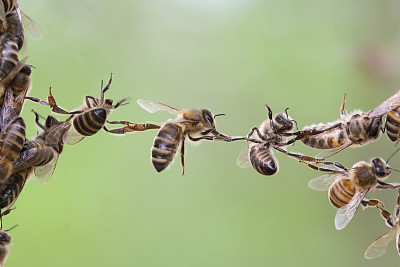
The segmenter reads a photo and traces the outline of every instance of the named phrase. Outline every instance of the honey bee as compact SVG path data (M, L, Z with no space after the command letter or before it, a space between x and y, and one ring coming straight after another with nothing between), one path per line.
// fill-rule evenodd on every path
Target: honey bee
M385 126L386 133L388 137L392 142L396 142L396 146L400 139L400 90L399 90L379 105L379 106L372 110L369 114L370 117L378 116L387 115L386 119Z
M224 114L219 114L213 115L210 109L193 109L179 110L170 106L154 101L138 99L137 102L142 108L151 113L159 111L167 111L170 113L177 115L177 118L168 120L162 125L156 137L155 137L153 146L151 150L151 160L153 165L157 172L160 172L170 165L173 160L179 146L181 145L180 155L181 153L182 176L185 172L184 155L184 149L185 139L187 138L191 141L196 142L202 140L218 140L231 141L230 137L218 132L215 125L215 117Z
M8 248L11 243L12 238L10 234L9 234L4 230L0 230L0 267L3 267L5 262L6 262L9 252L9 248Z
M17 172L13 172L7 179L5 182L0 183L0 210L4 209L9 210L13 205L19 196L27 180L32 176L34 169L33 167L28 167Z
M391 189L398 188L400 185L389 184L382 181L385 178L390 174L392 169L389 166L383 159L378 157L371 160L371 163L360 161L354 164L351 169L346 169L344 166L342 170L332 170L321 168L315 168L321 171L329 172L330 173L313 179L308 184L310 188L319 191L329 190L328 196L331 203L335 208L338 208L335 219L335 223L336 229L341 230L348 224L361 204L365 206L372 206L379 207L379 204L384 205L381 201L374 199L369 200L365 198L366 194L373 189Z
M79 142L85 137L94 135L102 129L110 133L117 134L124 134L128 132L143 131L150 129L157 129L161 126L149 123L143 124L134 123L127 121L108 121L107 119L111 112L113 110L122 105L127 104L127 99L123 99L113 105L113 99L105 99L104 94L110 87L112 80L112 73L110 79L106 87L102 88L100 98L95 98L92 96L86 96L84 105L76 111L68 112L58 106L51 92L51 87L49 93L48 102L39 99L34 97L27 97L25 98L51 107L53 112L61 114L72 114L69 120L72 121L73 126L66 137L65 142L67 144L74 144ZM105 125L106 122L110 124L122 124L127 126L121 128L113 129L109 130Z
M302 142L306 145L318 149L329 149L328 153L317 160L321 161L346 148L352 146L361 146L375 140L380 136L382 128L382 114L374 114L373 112L368 114L361 111L355 111L347 117L344 109L346 93L345 94L340 108L341 118L338 122L316 125L306 127L301 131L293 133L286 133L280 134L285 136L296 135L297 137L288 141L287 144L291 144L298 140Z
M365 252L364 257L367 259L374 259L379 257L386 253L387 247L390 242L396 237L396 247L400 256L400 216L399 212L400 206L400 190L397 200L397 206L395 212L394 211L395 217L395 221L393 221L393 217L391 216L390 212L382 208L381 209L381 214L386 223L390 228L387 232L378 238L369 246Z
M17 52L23 47L25 38L24 33L24 28L26 28L32 39L40 40L42 38L42 34L40 28L35 21L19 10L18 4L16 0L2 0L0 3L0 12L1 28L0 33L2 34L9 33L18 45Z
M25 136L26 126L23 119L20 117L16 117L0 134L0 183L4 182L11 174L13 169L13 165L15 161L19 155L21 151L25 141Z
M71 126L70 120L60 122L55 118L51 116L47 117L44 126L39 121L39 114L33 111L35 115L35 122L42 130L33 140L27 141L24 144L20 154L13 166L13 173L17 173L34 166L34 173L40 183L46 183L51 178L57 163L59 156L63 150L65 137L67 132Z

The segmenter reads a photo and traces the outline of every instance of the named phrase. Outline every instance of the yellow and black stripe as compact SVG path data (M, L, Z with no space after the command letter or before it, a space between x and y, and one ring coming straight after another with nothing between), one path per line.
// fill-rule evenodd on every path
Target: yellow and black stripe
M151 158L153 165L158 172L160 172L166 168L172 161L175 155L179 145L182 139L183 133L183 128L181 124L175 123L167 123L162 126L154 140L153 146L151 150L152 153Z
M394 110L387 113L386 124L385 123L386 133L389 139L393 142L397 142L399 136L400 124L400 107L399 107Z
M270 148L268 143L263 143L261 144L255 144L251 145L249 152L249 158L252 165L255 170L259 173L263 175L271 175L275 174L278 170L278 163L274 157L273 152Z
M339 179L339 180L332 184L329 190L329 199L332 205L337 208L340 208L346 205L350 202L354 195L356 190L354 186L349 179Z
M107 117L107 112L105 109L101 108L94 108L96 109L89 110L83 113L76 115L75 116L73 120L73 125L76 131L80 134L84 136L91 136L95 134L102 129L106 121Z
M31 167L15 173L14 173L4 182L0 184L0 209L3 209L8 207L13 204L18 197L22 190L25 184L25 183L29 177L33 172L33 167Z
M346 139L345 137L342 129L333 129L335 130L328 131L320 134L307 136L307 137L301 140L305 145L318 149L332 149L337 148L342 146L346 143Z

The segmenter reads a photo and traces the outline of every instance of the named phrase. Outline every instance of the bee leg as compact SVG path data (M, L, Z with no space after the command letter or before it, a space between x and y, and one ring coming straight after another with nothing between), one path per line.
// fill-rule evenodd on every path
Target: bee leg
M392 227L394 226L393 218L389 211L386 210L386 209L379 207L378 207L380 210L381 215L387 225L387 226Z
M128 125L122 128L117 129L113 129L116 130L122 131L123 130L122 134L126 133L126 132L145 131L151 129L159 129L160 127L161 126L149 123L142 124L134 123L127 121L108 121L107 119L107 123L112 124L121 124Z
M249 132L247 136L249 138L253 135L254 131L257 133L258 137L262 140L264 140L264 138L262 134L260 132L258 128L259 127L253 127Z
M279 147L280 146L273 146L274 148L275 149L299 161L304 163L313 169L323 171L321 168L314 165L309 164L308 162L312 162L317 164L321 164L329 166L333 166L343 170L347 170L346 166L345 168L340 162L323 161L323 159L313 158L315 157L305 156L300 154L292 153ZM330 169L325 169L325 170L330 171L335 171Z
M268 117L270 121L270 126L274 133L278 133L277 132L274 125L273 120L273 115L272 111L268 105L266 103L265 106L268 110Z
M376 188L379 189L393 189L400 188L400 184L396 185L388 183L386 183L382 181L378 180L378 184Z
M184 176L185 172L184 156L184 150L185 138L184 136L182 137L181 146L180 156L181 158L182 172L182 176Z
M344 119L346 115L345 112L344 108L345 106L345 99L347 95L347 92L345 92L342 103L340 108L340 112L342 119Z

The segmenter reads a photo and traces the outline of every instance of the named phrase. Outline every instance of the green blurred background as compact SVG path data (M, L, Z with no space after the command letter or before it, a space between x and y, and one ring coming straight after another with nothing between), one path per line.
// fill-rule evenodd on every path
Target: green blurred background
M50 84L59 105L70 110L82 104L85 95L99 96L100 80L108 80L111 71L115 73L108 97L118 100L128 96L132 98L131 104L115 110L110 119L161 123L172 116L168 113L147 113L135 103L138 98L156 100L181 109L203 107L228 115L217 119L217 129L229 135L246 135L250 128L261 123L267 116L264 104L268 103L275 113L290 107L289 113L298 123L300 128L313 123L334 121L339 118L339 109L344 92L348 92L346 110L360 109L368 111L399 89L400 56L399 1L253 1L235 0L103 1L80 1L20 0L20 8L39 24L43 33L42 41L28 41L29 63L35 66L31 95L45 99ZM363 254L368 245L387 230L376 209L359 210L349 225L342 232L334 229L335 209L329 204L326 192L316 192L307 187L308 180L321 174L281 154L275 153L280 165L280 173L271 177L261 176L251 168L241 169L236 166L236 158L246 143L218 143L204 142L198 147L186 146L186 175L182 176L178 159L168 170L158 174L150 163L150 150L156 131L149 131L118 137L102 132L73 146L67 146L61 156L51 181L43 186L32 180L27 184L16 204L18 209L5 218L5 230L15 224L21 225L11 232L13 239L7 266L369 266L396 264L400 259L396 252L394 242L389 245L387 254L376 260L364 260ZM348 149L332 158L348 166L375 156L386 158L394 151L394 145L384 136L375 143L358 149ZM28 126L28 137L33 137L37 132L30 109L34 109L44 115L50 114L48 108L29 102L25 105L23 116ZM397 196L396 190L368 194L383 200L391 211ZM299 143L287 149L310 155L318 154ZM399 155L391 161L391 167L400 168ZM394 173L389 181L399 181L399 174Z

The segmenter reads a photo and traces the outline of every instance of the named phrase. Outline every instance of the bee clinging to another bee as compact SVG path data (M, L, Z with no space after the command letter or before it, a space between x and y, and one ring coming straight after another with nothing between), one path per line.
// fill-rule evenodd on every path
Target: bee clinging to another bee
M186 138L194 142L205 140L213 140L232 141L232 139L216 130L215 117L224 114L219 114L213 115L210 109L193 109L179 110L170 106L157 102L149 100L145 100L139 99L137 102L142 108L151 113L159 111L165 111L177 115L177 119L170 119L163 124L154 140L153 146L151 150L151 160L154 167L158 172L160 172L167 168L173 160L179 146L181 146L180 152L181 156L182 174L183 176L185 172L184 153L185 148L184 146Z

